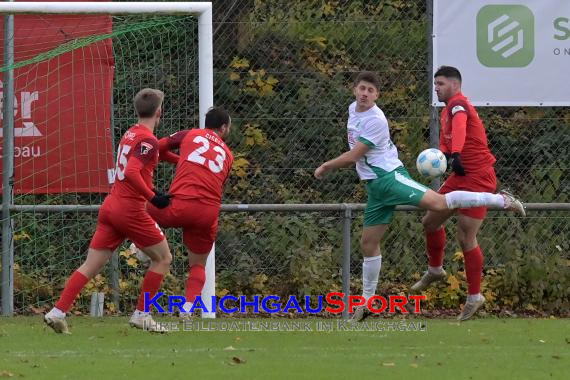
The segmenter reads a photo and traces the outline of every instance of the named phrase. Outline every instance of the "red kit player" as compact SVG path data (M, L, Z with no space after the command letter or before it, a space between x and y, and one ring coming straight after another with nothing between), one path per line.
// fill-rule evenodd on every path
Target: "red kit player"
M457 68L442 65L434 75L434 84L438 100L447 104L441 112L440 149L446 156L453 172L446 180L438 193L445 194L459 190L478 192L494 192L497 186L494 168L495 158L489 149L483 124L475 108L461 92L461 74ZM466 321L482 306L485 300L480 291L483 262L483 256L477 240L477 234L487 213L487 207L458 208L458 238L464 257L465 269L468 285L468 296L464 308L457 319ZM426 247L429 260L428 270L418 282L412 286L412 290L423 290L435 281L445 280L446 276L443 266L444 251L446 243L445 224L448 218L455 214L456 210L433 211L429 210L422 220L426 236ZM518 213L524 216L524 209L520 203ZM509 193L503 192L505 196L512 197Z
M175 174L169 193L172 197L171 206L162 210L149 204L147 212L163 227L175 227L183 229L183 241L189 252L189 270L185 293L186 303L184 309L188 312L197 295L201 294L205 279L205 265L217 234L218 224L223 188L231 169L233 161L232 153L224 141L230 133L231 119L227 111L219 107L208 110L205 119L205 128L180 131L159 141L161 159L177 164ZM190 313L181 313L182 318L188 318ZM179 155L171 152L178 149Z
M89 280L98 274L111 257L114 250L127 238L135 243L152 261L144 278L136 309L130 320L131 326L152 331L164 332L165 329L155 323L149 313L144 313L144 293L148 293L151 298L157 293L163 278L169 269L172 258L166 239L159 227L146 210L147 200L155 207L164 208L170 204L170 197L155 190L152 182L153 172L158 161L158 141L153 133L160 121L164 96L162 91L148 88L140 91L134 98L134 104L138 117L138 122L125 133L120 141L115 172L115 181L110 193L105 199L99 211L97 227L89 247L86 260L71 276L54 308L44 316L44 321L58 333L69 333L65 317L77 296Z

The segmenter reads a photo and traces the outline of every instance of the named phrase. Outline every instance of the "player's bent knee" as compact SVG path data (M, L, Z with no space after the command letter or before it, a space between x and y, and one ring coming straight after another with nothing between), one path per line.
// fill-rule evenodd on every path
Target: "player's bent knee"
M204 266L206 265L209 254L209 252L202 254L195 253L191 251L189 251L189 256L188 254L189 260L189 265L190 267L194 265L200 265Z
M363 254L363 256L367 257L376 256L378 251L379 251L379 244L377 241L369 240L361 240L361 247Z
M441 224L439 221L429 217L427 215L422 218L422 225L424 229L424 231L429 232L434 232L441 228Z
M433 211L443 211L448 210L447 202L444 195L437 193L432 190L428 190L422 198L419 204L421 208Z
M173 257L169 250L168 252L163 258L164 265L165 264L170 265L172 263Z

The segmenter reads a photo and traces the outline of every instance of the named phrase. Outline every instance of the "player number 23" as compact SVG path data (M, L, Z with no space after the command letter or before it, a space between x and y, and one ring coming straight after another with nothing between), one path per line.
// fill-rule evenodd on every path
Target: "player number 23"
M222 147L216 145L212 149L218 153L213 160L208 159L202 155L210 149L210 144L209 140L201 136L196 136L192 142L202 145L193 151L188 155L187 160L193 162L203 165L207 166L213 173L218 173L222 171L224 163L226 157L226 153Z

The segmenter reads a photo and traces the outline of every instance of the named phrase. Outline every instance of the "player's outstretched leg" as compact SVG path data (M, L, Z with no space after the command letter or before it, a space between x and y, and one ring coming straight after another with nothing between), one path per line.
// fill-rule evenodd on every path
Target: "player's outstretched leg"
M88 254L87 259L83 265L71 275L67 281L64 289L55 305L43 318L45 323L57 333L70 334L65 318L73 303L83 288L94 275L99 272L102 267L106 262L107 258L107 253L109 257L112 252L94 250L90 248Z

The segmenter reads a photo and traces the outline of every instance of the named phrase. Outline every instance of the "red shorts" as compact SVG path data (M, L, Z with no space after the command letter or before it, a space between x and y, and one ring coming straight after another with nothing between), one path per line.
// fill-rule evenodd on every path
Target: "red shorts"
M138 247L143 248L157 244L166 238L157 223L150 216L146 210L145 204L139 201L133 201L123 198L119 198L112 196L107 196L102 205L99 211L97 228L90 244L90 248L97 249L107 249L114 250L127 238L133 242Z
M442 185L438 192L441 194L445 194L454 191L459 190L477 192L486 192L495 193L497 185L495 172L493 167L489 167L480 170L474 173L468 173L464 176L459 176L455 173L451 174ZM487 207L479 207L475 208L462 208L458 210L460 214L466 215L466 216L481 220L485 218L487 213Z
M218 223L218 218L220 209L220 205L212 205L203 203L196 199L182 199L174 197L170 205L163 209L159 209L151 204L147 204L147 209L150 215L164 228L175 227L183 229L183 242L188 249L193 253L200 254L208 254L211 250L217 235Z

